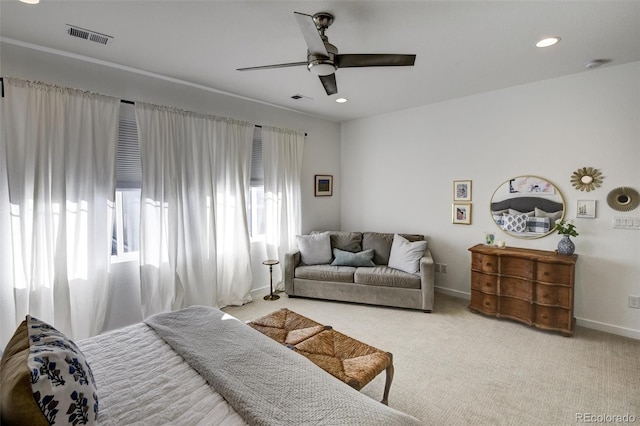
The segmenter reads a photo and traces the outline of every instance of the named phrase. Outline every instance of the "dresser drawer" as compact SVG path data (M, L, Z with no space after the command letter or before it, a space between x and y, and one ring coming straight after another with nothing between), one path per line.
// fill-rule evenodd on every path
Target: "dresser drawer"
M536 316L535 323L542 328L546 328L562 330L572 330L572 319L569 310L565 309L542 306L538 305L536 308Z
M500 267L500 273L503 275L509 275L523 278L528 279L533 279L533 262L530 260L511 257L502 257Z
M475 290L471 290L471 301L469 307L471 309L482 312L487 314L491 314L495 315L497 312L497 296L485 294Z
M538 263L537 269L536 280L541 282L552 283L566 284L568 285L572 283L572 271L573 267L571 265L567 265L548 263Z
M497 276L493 275L487 275L476 271L472 271L471 286L472 290L477 290L485 293L496 294L497 292Z
M532 306L530 301L508 297L500 297L499 317L506 317L518 320L530 325L532 322Z
M531 282L526 280L510 277L500 277L500 296L507 296L519 298L529 301L532 299L532 289L533 287Z
M496 273L498 269L499 260L497 257L493 256L476 253L472 253L472 269L478 271L489 273Z
M571 291L570 287L547 285L538 283L536 286L535 295L534 299L536 303L546 305L563 307L569 309L572 307Z

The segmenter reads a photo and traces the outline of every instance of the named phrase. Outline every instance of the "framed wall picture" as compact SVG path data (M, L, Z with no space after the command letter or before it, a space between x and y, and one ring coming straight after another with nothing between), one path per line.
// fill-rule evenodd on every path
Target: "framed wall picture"
M472 200L472 180L454 180L453 183L454 196L453 198L454 202L461 201L468 202Z
M467 225L471 224L472 208L471 203L452 203L452 223L457 224L467 224Z
M333 184L333 175L315 175L315 196L332 196Z
M579 218L596 218L596 200L578 200L577 202L576 217Z

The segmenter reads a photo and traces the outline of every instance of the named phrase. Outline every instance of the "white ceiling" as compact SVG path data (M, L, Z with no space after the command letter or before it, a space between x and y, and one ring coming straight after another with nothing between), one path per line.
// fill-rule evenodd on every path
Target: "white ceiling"
M135 68L337 121L343 121L570 74L587 71L583 64L594 59L608 59L611 66L640 60L640 1L242 1L63 1L43 0L37 5L0 0L0 35L5 42L35 45ZM240 72L236 68L306 60L306 45L292 11L310 14L327 10L335 15L335 22L327 31L328 39L343 53L412 53L417 55L415 67L361 68L339 69L336 74L339 94L327 97L318 78L302 67ZM67 36L65 23L113 36L113 42L106 46ZM553 48L541 49L533 46L538 39L552 35L560 36L563 40ZM348 104L336 104L336 97L348 97ZM295 93L312 99L293 100Z

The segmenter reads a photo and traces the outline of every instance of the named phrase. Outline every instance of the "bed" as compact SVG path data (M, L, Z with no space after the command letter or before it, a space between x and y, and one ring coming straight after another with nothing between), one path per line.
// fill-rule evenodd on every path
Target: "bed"
M140 323L75 343L47 324L28 316L7 346L2 358L0 376L2 383L0 394L2 424L48 424L54 413L56 425L77 423L80 418L88 424L119 425L131 424L170 425L289 425L293 424L342 425L421 425L417 419L386 406L353 389L324 371L307 359L281 345L222 311L209 307L195 306L183 310L155 315ZM57 373L64 377L67 363L74 376L67 377L64 394L82 398L68 406L56 396L47 399L48 392L58 392L35 359L53 360L58 355ZM42 381L46 390L34 394ZM79 389L77 377L85 378ZM26 373L26 390L25 379L15 380Z

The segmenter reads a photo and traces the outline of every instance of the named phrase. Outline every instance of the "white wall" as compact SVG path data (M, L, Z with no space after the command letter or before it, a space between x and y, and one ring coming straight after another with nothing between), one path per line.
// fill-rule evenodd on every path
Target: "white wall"
M489 201L494 190L507 179L526 174L544 177L556 185L565 196L568 218L574 220L581 235L574 240L578 257L574 311L578 324L640 338L640 310L627 307L627 295L640 295L640 231L612 229L612 216L640 216L640 208L628 213L617 212L608 207L605 196L614 188L625 185L640 191L640 63L636 63L610 67L416 108L342 123L342 193L341 224L343 230L369 230L426 234L436 262L448 264L448 273L437 273L436 284L443 291L467 297L470 290L470 255L466 249L482 241L486 231L494 231L511 246L554 250L560 237L556 234L535 240L522 240L507 236L495 226L489 213ZM452 180L472 179L472 225L451 224ZM570 184L571 173L584 165L599 168L605 177L602 187L589 193L576 190ZM597 200L597 219L576 219L576 200Z
M314 197L314 174L333 174L336 182L340 181L339 159L340 151L340 124L307 115L174 82L151 76L59 55L49 52L0 42L0 75L41 81L93 91L134 101L139 100L189 110L248 121L260 125L269 125L306 132L303 162L302 193L302 233L315 229L339 229L340 211L340 190L336 187L333 197ZM116 328L140 320L140 313L135 301L140 298L137 268L137 264L113 264L111 290L107 328ZM264 249L259 244L252 248L252 262L254 274L254 288L268 287L268 269L260 263L264 258Z

